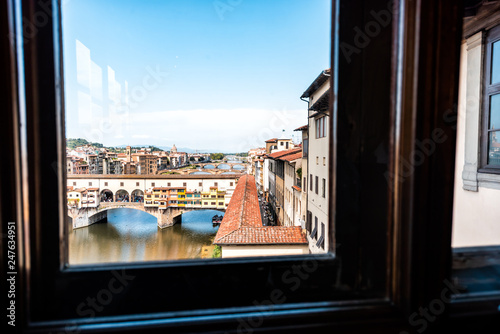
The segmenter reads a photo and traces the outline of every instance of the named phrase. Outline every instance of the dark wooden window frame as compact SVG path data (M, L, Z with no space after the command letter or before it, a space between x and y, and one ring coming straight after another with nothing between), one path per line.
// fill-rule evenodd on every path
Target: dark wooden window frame
M66 268L65 212L64 123L62 84L60 13L57 1L31 1L9 0L0 3L2 56L0 60L1 80L8 84L0 92L1 103L8 111L0 125L0 140L6 147L4 156L12 164L0 164L1 232L6 233L8 221L16 222L19 272L17 283L17 327L24 330L50 332L91 332L114 331L140 333L146 331L237 332L242 322L258 321L259 332L308 332L324 329L338 333L383 333L415 330L408 320L419 308L440 297L450 269L455 133L439 116L456 102L457 97L461 12L460 6L453 0L434 2L394 1L389 44L385 32L371 38L368 46L354 50L348 62L340 54L342 42L352 44L356 29L373 21L369 10L384 8L388 2L334 0L332 15L332 74L331 95L329 125L331 131L330 158L329 199L331 208L336 208L337 223L344 221L349 208L340 206L342 196L350 199L344 187L357 176L342 168L352 163L347 150L372 135L360 128L374 120L368 113L359 113L361 104L346 106L349 101L347 92L355 92L370 104L370 112L377 109L377 102L362 84L376 83L381 90L383 74L373 69L385 59L387 47L392 45L391 81L390 100L389 163L389 173L396 176L388 183L391 190L384 207L367 202L363 208L371 215L370 225L382 216L386 217L389 238L386 251L385 290L383 296L353 290L355 297L344 291L340 293L331 291L331 274L339 264L332 255L238 259L214 261L187 261ZM499 299L485 297L451 303L437 322L427 324L449 329L478 328L491 325L496 316ZM451 139L436 148L436 152L402 181L398 177L398 170L414 151L416 138L428 138L435 127L441 127ZM124 284L122 292L113 295L113 302L94 316L80 317L76 310L81 302L111 288L108 282L116 282L118 276ZM46 20L23 44L24 60L16 56L17 46L9 37L18 34L16 21L21 18L28 23L37 21L43 12ZM317 268L292 293L280 279L294 267L304 268L304 260L315 261ZM340 223L336 241L329 246L340 256L350 257L363 240L354 245L344 243L349 232ZM368 182L358 183L360 195L369 195L384 186L373 184L376 168L358 169ZM342 281L353 288L350 274L363 273L363 264L355 271L345 260ZM286 289L286 303L265 303L282 289ZM350 222L357 224L362 221L353 215ZM347 111L349 117L338 117L338 112ZM24 69L24 76L18 71L20 62ZM2 271L6 272L5 261L2 257ZM17 102L25 98L25 108ZM218 298L211 298L215 287ZM55 196L40 196L45 191ZM364 152L374 149L366 146Z
M482 92L482 106L481 139L480 144L481 146L480 151L481 167L478 172L500 174L500 165L492 165L488 164L489 146L489 134L492 132L496 132L500 138L500 129L493 131L489 130L490 104L490 99L492 95L500 94L500 82L495 84L491 84L492 58L492 47L493 43L500 41L500 25L488 31L485 40L485 45L483 73L483 78L482 83L483 87Z

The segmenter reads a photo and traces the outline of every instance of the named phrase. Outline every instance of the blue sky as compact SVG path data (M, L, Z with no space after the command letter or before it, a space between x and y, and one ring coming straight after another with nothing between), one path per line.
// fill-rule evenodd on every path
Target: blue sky
M330 0L149 0L141 1L119 0L65 0L63 4L63 42L66 102L66 134L68 138L80 137L110 145L146 145L187 147L200 150L245 151L253 147L263 146L266 139L281 136L283 128L288 137L296 134L293 129L307 123L307 104L298 98L322 70L329 67L330 11Z

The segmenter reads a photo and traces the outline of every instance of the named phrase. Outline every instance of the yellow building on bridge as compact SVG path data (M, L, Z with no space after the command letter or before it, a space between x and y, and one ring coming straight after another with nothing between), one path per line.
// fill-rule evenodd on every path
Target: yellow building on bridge
M222 190L219 190L217 186L212 186L208 192L190 191L185 188L187 187L155 187L145 192L144 207L149 207L161 209L166 209L169 207L203 208L210 209L226 209L225 199L226 191Z

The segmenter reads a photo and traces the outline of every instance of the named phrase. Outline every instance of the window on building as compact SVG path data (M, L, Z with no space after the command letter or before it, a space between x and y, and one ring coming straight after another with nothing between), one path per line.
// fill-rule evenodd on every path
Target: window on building
M230 182L230 185L231 187L234 186L234 182Z
M310 187L310 191L313 191L313 176L314 175L310 174L310 183L309 181Z
M123 187L124 186L124 182L120 182L120 186Z
M139 186L141 184L138 182L136 182L136 186Z
M482 165L486 168L492 168L500 171L500 25L490 30L487 34L484 57L485 57L485 62L483 80L483 125L482 148Z
M91 186L92 186L92 182L88 182L88 185Z
M218 186L218 182L214 182L214 186L217 187Z
M151 185L153 187L155 187L155 182L152 182Z
M187 185L187 183L185 182L183 182L183 186L186 187Z
M316 239L317 237L318 223L318 219L315 215L314 220L314 226L310 236L311 236L312 239Z
M76 182L73 182L73 186L76 186Z
M199 187L202 187L202 182L199 182Z
M324 178L322 178L322 197L325 198L326 196L326 179Z
M318 187L319 189L319 177L317 176L315 176L315 193L317 194L319 193L318 189L319 191Z
M171 182L168 182L167 185L169 188L171 186Z
M316 246L321 248L324 249L325 231L325 224L323 223L321 223L321 232L320 237L317 242L316 245Z
M208 313L214 324L221 323L221 327L236 332L230 321L237 323L242 314L250 314L248 319L254 324L254 316L261 317L263 308L270 311L266 313L265 325L269 332L273 332L274 323L285 322L286 326L303 325L307 333L311 327L334 323L336 328L341 326L352 332L359 332L352 328L352 323L346 324L342 322L344 318L359 320L365 328L369 328L372 322L380 324L379 314L383 314L389 325L394 325L393 330L403 324L402 330L416 330L415 326L404 326L408 321L408 317L405 313L416 311L422 306L419 300L429 301L433 299L432 291L441 291L438 285L441 277L436 273L439 268L432 263L428 268L427 260L435 259L441 265L446 262L437 260L446 259L443 251L447 237L446 226L448 222L446 204L433 208L443 223L427 214L428 220L437 226L429 225L419 215L415 209L415 221L423 224L406 225L407 219L394 222L395 226L401 227L398 231L408 231L408 235L395 235L390 231L384 230L378 222L383 221L386 226L388 220L380 210L370 210L385 200L385 186L383 174L371 169L369 175L381 178L380 186L372 186L378 182L366 182L355 184L359 193L365 193L366 188L376 196L371 196L370 201L355 202L354 205L361 204L361 209L349 216L349 224L338 224L343 228L344 238L337 249L352 249L355 255L349 259L355 259L359 261L350 261L342 258L342 272L337 281L342 281L342 298L349 299L351 291L355 297L352 304L348 301L350 307L346 310L343 309L344 302L337 304L339 291L330 274L335 272L338 264L329 254L307 258L320 265L312 272L308 273L308 279L301 280L293 294L289 295L290 285L282 278L291 273L290 269L305 262L292 257L287 257L276 261L276 259L231 260L211 265L202 265L197 261L185 261L181 265L156 263L148 264L146 269L143 264L122 265L109 268L105 264L96 268L66 268L63 262L66 255L60 250L65 247L58 247L58 237L64 233L58 226L63 226L64 222L58 222L58 217L64 217L61 210L51 213L50 207L56 211L53 198L36 198L32 195L45 190L57 193L58 175L46 175L40 179L37 171L40 166L48 169L56 154L60 154L52 143L56 143L58 136L63 133L62 128L57 129L57 119L64 119L58 111L57 106L61 99L54 101L58 95L55 84L38 85L42 80L55 81L54 75L60 67L58 54L54 57L53 51L59 49L50 47L59 41L58 34L61 32L53 27L59 27L58 22L51 21L58 18L58 10L47 17L49 23L40 28L38 33L30 37L29 43L20 43L26 47L26 59L31 59L35 61L19 61L26 69L27 74L25 78L28 112L26 116L33 115L37 117L24 117L28 124L27 146L30 152L34 151L43 163L29 166L28 177L23 185L32 186L34 191L29 194L31 200L22 205L35 214L30 215L30 225L37 228L29 228L25 231L29 241L27 248L41 251L33 252L26 262L28 268L33 264L37 265L36 271L39 275L32 275L31 270L25 272L30 290L27 298L32 306L29 311L26 323L39 322L43 325L56 323L56 330L63 329L66 322L72 325L71 319L76 322L76 329L81 324L95 328L101 328L133 330L130 323L139 330L144 328L149 329L157 324L167 323L176 329L187 330L184 326L191 328L220 332L219 328L202 328L206 322L199 324L195 322ZM388 95L378 99L373 99L374 94L381 92L385 93L384 87L389 87L391 75L396 74L394 69L402 68L402 81L409 84L417 81L406 72L407 67L411 73L418 73L418 84L418 89L408 89L402 98L404 102L416 102L424 106L418 110L412 109L409 103L407 109L415 115L415 123L410 116L404 118L410 125L423 124L438 118L438 111L428 107L431 100L441 101L444 94L440 94L439 88L448 85L453 92L453 80L446 76L455 72L445 66L456 64L456 59L447 55L454 56L450 49L455 49L456 45L449 48L441 47L446 41L453 40L453 29L460 32L454 25L456 13L461 12L457 6L450 1L438 6L424 6L418 2L414 5L396 7L404 10L401 17L396 10L394 23L382 29L380 34L370 40L370 46L350 55L352 62L348 61L345 54L340 56L339 76L332 76L332 80L338 80L344 92L355 92L347 99L345 94L334 95L339 99L338 105L346 115L347 121L356 121L354 129L342 124L343 119L339 118L339 128L352 131L351 142L365 143L368 138L360 129L367 129L368 122L380 119L388 120L389 108L378 100L396 101ZM451 172L448 168L447 159L443 159L439 169L426 168L432 177L426 177L427 173L414 173L411 180L418 188L416 193L423 196L414 196L405 186L400 197L412 208L427 209L428 204L418 199L432 194L432 190L439 189L430 182L449 176ZM382 8L387 8L386 1L362 3L364 11L360 11L359 3L351 4L348 0L340 3L342 11L339 16L339 26L346 32L351 32L353 27L364 27L367 22L375 22L369 14L373 4L376 13ZM113 301L90 319L81 316L74 306L99 292L96 297L102 296L103 286L106 282L117 282L116 275L128 283L119 295L113 296ZM420 37L416 40L411 36L404 42L405 47L399 57L390 58L402 41L394 39L407 34L397 34L394 27L406 28L406 25L419 20L428 23L428 32L419 25L413 26L411 32ZM43 13L41 6L51 6L60 2L53 1L44 3L32 1L33 2L22 2L23 15L12 15L24 20ZM276 316L275 303L266 304L270 291L283 291L287 298L285 303L279 304L279 311ZM357 167L362 180L367 175L364 161L370 160L373 152L367 151L361 155L355 156ZM386 238L380 237L384 240L375 242L371 239L367 249L362 241L370 239L361 233L376 232L381 236L388 235L388 245L384 244ZM333 28L331 33L337 44L352 43L351 34L338 35ZM224 296L205 288L212 285L212 279L217 284L224 284ZM339 145L344 144L347 150L353 149L357 153L363 151L347 142L346 136L339 136ZM375 137L378 143L389 138L389 134L373 125L372 129L379 131ZM38 133L48 136L47 145L34 145ZM416 137L403 131L401 138L404 144L414 142ZM409 49L426 51L411 53L412 61L404 62L407 66L400 66L399 59L406 60L411 56L405 53ZM371 287L376 284L391 286L390 290L372 292ZM360 101L359 105L365 106L371 103L370 108L360 108L360 112L356 113L356 103L348 104L354 98ZM411 267L405 264L407 258L419 259L421 254L426 258L421 261L412 261ZM453 152L453 145L446 143L440 152ZM41 123L49 129L40 128L34 121L42 118L49 121ZM396 257L391 249L397 249L401 257L401 262L391 261ZM349 187L353 186L348 174L346 178L338 178ZM411 244L416 244L413 249L404 242L406 236L413 237ZM28 206L32 202L43 208L39 213ZM363 85L363 81L378 83L367 88L357 89ZM338 209L342 209L344 214L351 210L351 205L342 206L338 204ZM429 82L433 83L432 93L427 93L424 85ZM354 227L356 235L352 239L344 236ZM442 189L449 190L454 188L443 180ZM45 303L50 298L65 301L60 303ZM166 314L184 314L181 318L162 316ZM429 80L439 72L443 80ZM435 163L440 154L435 154L428 158ZM369 215L370 224L358 224ZM433 252L428 252L424 245L433 244ZM3 6L0 12L3 23L6 15ZM492 315L499 303L491 303L495 309L487 309ZM439 67L439 71L428 70L431 64ZM223 12L229 15L242 12L238 10ZM168 300L159 300L158 295L168 295ZM3 37L8 35L4 28L7 24L1 26ZM373 262L377 255L382 253L382 260ZM42 223L47 221L55 222L42 228ZM401 305L400 299L406 301L406 297L410 298L407 304ZM369 308L371 312L363 312L357 305L362 305L364 310ZM0 123L1 130L8 130L8 126ZM396 149L391 145L388 151L391 155ZM398 247L393 247L392 240L403 241L397 243ZM421 54L429 55L432 62L426 60ZM384 246L373 252L375 244ZM382 274L381 278L372 279L372 275ZM344 314L338 314L338 310L349 313L347 318ZM415 62L419 64L418 71L412 67ZM394 278L393 271L404 276ZM255 308L255 300L264 302ZM61 284L43 284L46 282L61 282ZM331 55L341 54L337 48ZM431 232L412 234L414 226L417 232ZM128 318L135 321L123 321L124 315ZM405 290L412 290L411 295L405 294ZM376 145L365 145L366 150ZM5 206L5 199L2 204L2 214ZM236 1L231 1L232 6L237 6ZM1 136L10 131L0 131ZM416 262L423 262L426 266L421 266ZM359 302L366 294L368 298ZM339 193L338 201L343 202ZM186 299L190 301L189 305L185 304ZM197 307L191 312L192 305ZM396 125L386 121L392 127ZM427 252L418 252L420 248ZM44 278L40 282L35 278ZM41 331L38 327L32 331ZM43 109L43 114L36 110ZM380 71L380 67L388 71ZM140 299L143 303L135 303ZM456 304L449 307L455 309ZM458 308L466 308L459 304ZM352 199L346 198L345 203ZM426 110L421 115L420 110ZM315 223L316 235L318 229ZM357 285L351 285L352 280ZM93 66L89 60L89 67ZM34 233L41 233L35 237ZM219 275L212 275L216 271ZM173 285L177 289L170 289ZM449 104L443 103L441 107ZM111 80L112 76L106 76ZM32 105L38 106L32 109ZM2 187L6 186L2 181ZM401 204L400 200L395 204ZM433 229L440 233L434 233ZM224 310L222 316L220 310ZM195 45L199 42L193 41ZM337 64L333 63L336 69ZM286 330L280 327L281 331ZM290 300L293 305L289 305Z
M326 116L325 116L318 118L315 120L316 130L316 138L321 138L326 137Z
M304 138L306 139L303 139L303 144L302 149L303 157L307 157L308 155L308 138Z

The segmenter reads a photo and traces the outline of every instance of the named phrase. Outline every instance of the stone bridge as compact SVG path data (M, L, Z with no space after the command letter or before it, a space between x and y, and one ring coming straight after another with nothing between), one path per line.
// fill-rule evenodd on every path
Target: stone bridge
M223 212L226 210L197 207L176 207L172 206L165 209L160 209L152 207L144 207L144 203L122 202L101 202L97 208L68 208L68 215L72 220L73 228L85 227L98 222L107 222L107 213L109 209L123 208L127 208L139 210L147 213L157 218L158 227L163 228L172 226L177 223L181 223L183 213L199 210L214 210Z

